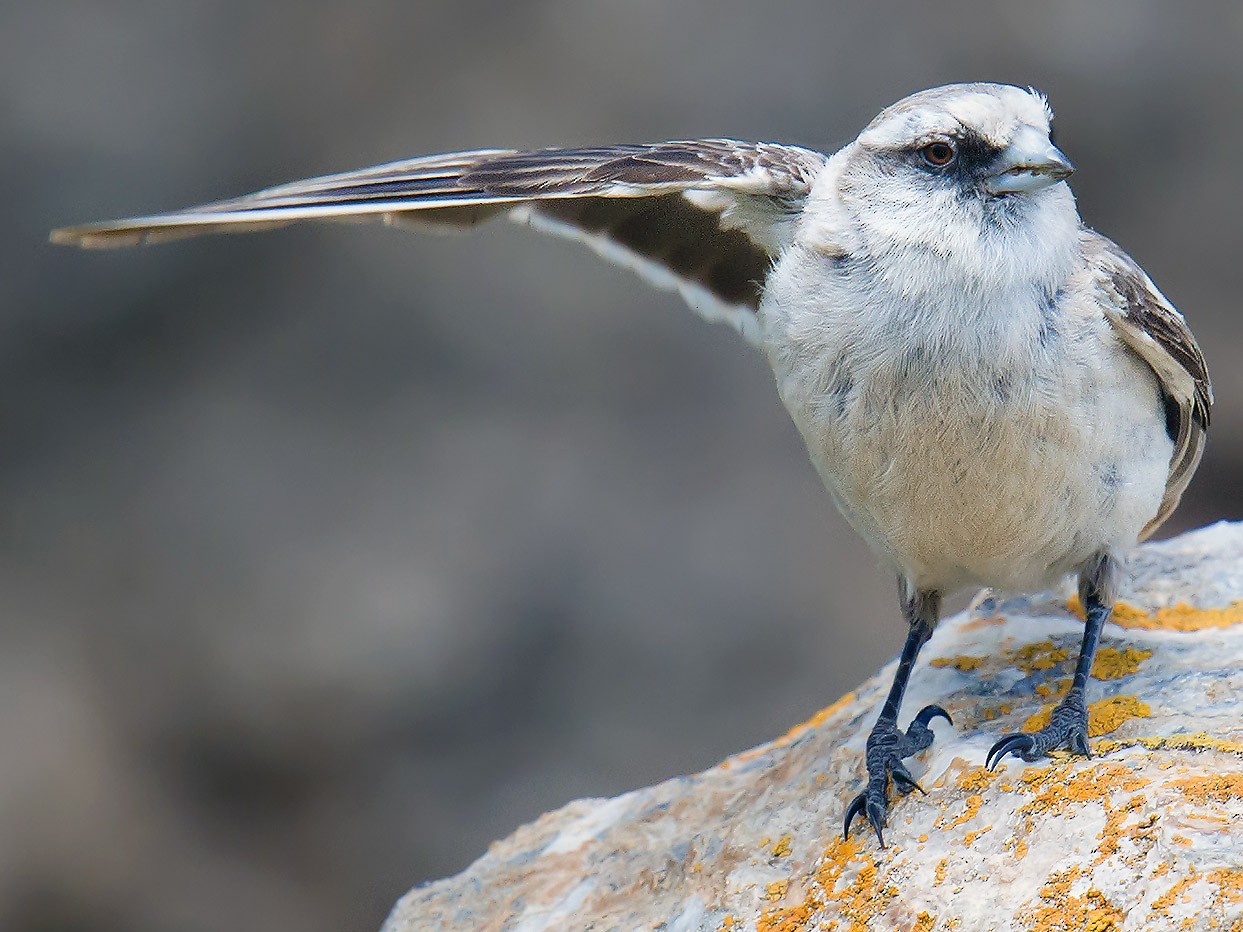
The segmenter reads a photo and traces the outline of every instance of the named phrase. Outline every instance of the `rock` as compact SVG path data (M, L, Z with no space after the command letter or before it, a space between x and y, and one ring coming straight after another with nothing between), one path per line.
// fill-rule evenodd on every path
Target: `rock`
M936 742L910 765L928 795L907 795L892 806L884 851L861 822L848 841L841 838L843 808L864 783L863 746L890 681L893 665L782 737L702 772L606 800L578 800L518 830L457 876L414 889L397 904L382 932L425 930L843 930L1090 930L1243 929L1243 524L1219 524L1137 550L1127 566L1114 622L1106 628L1090 689L1093 758L1061 757L1032 765L1011 758L991 773L981 766L993 741L1004 731L1037 727L1069 680L1082 631L1065 593L999 601L983 597L970 610L943 622L923 652L904 706L908 716L928 702L949 709L956 725L935 724Z

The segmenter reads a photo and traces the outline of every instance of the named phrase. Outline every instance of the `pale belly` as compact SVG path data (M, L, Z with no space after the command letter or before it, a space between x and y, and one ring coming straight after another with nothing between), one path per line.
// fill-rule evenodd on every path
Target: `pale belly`
M918 587L948 591L967 586L989 586L1011 592L1046 588L1102 551L1121 552L1133 545L1144 525L1159 509L1172 449L1161 415L1152 371L1121 349L1104 366L1082 370L1068 384L1064 366L1026 375L964 372L960 364L925 367L916 373L877 361L849 366L839 361L830 373L809 369L778 372L778 386L825 484L849 522L897 571Z

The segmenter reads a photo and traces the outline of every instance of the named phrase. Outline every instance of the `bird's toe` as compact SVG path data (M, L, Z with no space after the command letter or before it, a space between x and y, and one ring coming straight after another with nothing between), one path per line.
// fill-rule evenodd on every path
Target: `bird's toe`
M1005 735L992 746L986 759L986 765L991 771L1006 755L1013 754L1029 762L1045 757L1050 750L1065 749L1081 756L1090 757L1087 711L1081 695L1073 690L1053 711L1048 725L1032 733L1016 733Z
M1035 745L1032 735L1024 733L1012 733L1004 736L991 747L986 759L986 768L991 770L1007 756L1011 754L1025 758Z

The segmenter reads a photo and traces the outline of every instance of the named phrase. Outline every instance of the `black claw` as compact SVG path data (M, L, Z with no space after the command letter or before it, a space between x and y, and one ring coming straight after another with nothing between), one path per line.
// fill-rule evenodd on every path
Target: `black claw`
M1014 733L1003 736L990 750L986 760L986 767L991 770L1007 755L1014 754L1029 763L1046 756L1051 749L1063 748L1082 756L1091 757L1087 737L1087 713L1083 702L1082 691L1073 688L1051 713L1049 724L1034 733Z
M913 790L917 790L923 795L927 795L920 785L914 779L907 769L900 764L891 768L890 773L896 787L903 794L909 793Z
M905 732L899 731L891 720L876 725L868 739L867 750L868 788L853 798L846 811L843 826L843 839L848 838L851 824L856 817L865 812L881 846L885 847L883 831L890 800L890 779L895 795L906 795L913 791L926 795L925 791L914 778L902 760L921 751L932 743L934 736L927 723L940 716L953 724L948 714L941 706L930 705L920 711Z
M883 826L886 814L886 806L884 802L870 797L868 791L864 791L855 796L847 809L844 821L843 840L848 840L851 823L856 816L865 813L869 822L876 834L881 847L886 848L883 836Z
M855 817L865 810L867 800L867 796L866 792L861 792L853 798L845 813L843 832L843 840L848 840L851 823Z
M1022 733L1014 733L1003 736L990 750L986 759L986 768L990 771L1008 755L1013 754L1019 757L1031 752L1035 745L1035 740L1031 735Z
M948 724L953 725L953 721L949 713L939 705L932 704L925 707L916 715L913 721L927 727L933 719L939 717L945 719Z
M879 845L882 849L886 848L883 833L883 829L886 813L886 807L875 800L869 800L867 807L867 813L869 821L875 831Z

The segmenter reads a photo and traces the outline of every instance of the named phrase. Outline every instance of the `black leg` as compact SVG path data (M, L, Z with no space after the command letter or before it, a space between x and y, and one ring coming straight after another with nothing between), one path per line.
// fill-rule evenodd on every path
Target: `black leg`
M921 789L901 760L928 747L934 738L928 722L939 716L951 721L948 713L939 706L931 705L921 709L905 733L898 729L897 720L903 696L919 651L929 638L938 618L941 595L934 591L920 591L904 599L904 611L909 628L892 685L877 722L868 738L865 757L868 774L868 788L853 799L845 813L844 836L848 837L851 823L857 814L866 813L880 844L884 848L883 830L889 803L889 781L891 777L899 794Z
M1102 553L1080 575L1079 592L1086 620L1081 649L1071 687L1052 713L1050 723L1035 733L1014 733L1005 736L993 745L986 760L986 765L990 770L1010 753L1030 762L1045 756L1049 750L1065 748L1077 754L1089 756L1087 711L1085 696L1087 683L1103 627L1112 610L1116 564L1112 557Z

